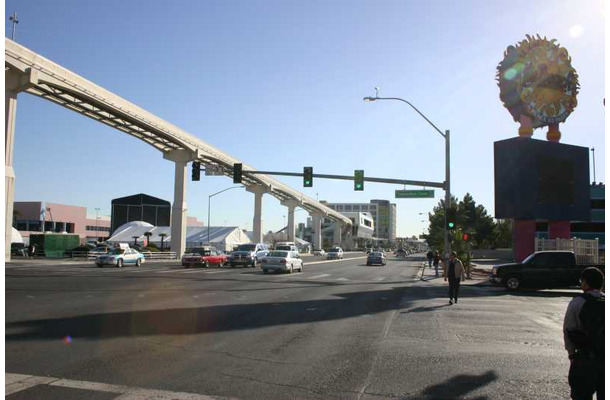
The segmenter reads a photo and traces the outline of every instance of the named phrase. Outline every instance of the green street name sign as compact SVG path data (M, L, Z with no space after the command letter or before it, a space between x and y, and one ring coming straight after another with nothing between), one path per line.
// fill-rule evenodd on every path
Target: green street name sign
M395 193L395 198L434 198L434 190L396 190Z

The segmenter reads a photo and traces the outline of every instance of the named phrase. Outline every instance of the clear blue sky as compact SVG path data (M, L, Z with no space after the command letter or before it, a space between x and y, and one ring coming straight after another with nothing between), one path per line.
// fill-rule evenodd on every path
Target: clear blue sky
M297 171L311 165L317 173L352 174L354 169L364 169L367 176L436 181L444 180L444 141L416 112L399 102L363 103L362 97L374 94L373 86L381 87L380 96L404 97L417 105L438 127L452 131L452 191L460 198L468 191L493 214L493 142L515 136L518 128L500 102L494 73L506 47L536 33L554 38L569 51L580 78L581 89L576 110L561 127L562 142L596 148L598 181L604 181L604 1L323 1L55 1L7 0L5 5L6 37L10 37L9 15L18 12L17 42L31 49L140 106L259 169ZM109 216L111 199L142 192L173 201L173 164L162 159L162 154L134 138L44 100L22 93L18 101L15 149L16 201L40 200L86 206L92 215L96 206ZM284 178L284 182L314 198L337 202L367 202L371 199L392 199L397 186L366 183L364 192L355 193L351 182L314 180L314 188L303 189L301 179ZM253 195L239 189L214 197L212 225L227 224L252 228ZM430 211L444 193L438 189L434 200L398 200L398 236L420 234L426 224L417 213ZM189 214L207 221L207 195L233 185L227 177L203 177L202 181L188 183L187 198ZM264 231L281 228L286 211L274 197L264 197ZM545 130L535 130L534 138L545 139ZM307 213L299 211L297 221L304 221Z

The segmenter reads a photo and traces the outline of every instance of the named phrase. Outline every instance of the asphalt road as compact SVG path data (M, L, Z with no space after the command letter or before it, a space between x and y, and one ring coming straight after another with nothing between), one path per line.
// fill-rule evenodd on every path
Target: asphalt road
M307 257L303 273L264 275L260 269L238 268L183 269L175 263L148 263L139 269L135 267L99 269L91 264L49 264L7 265L6 270L6 322L5 351L7 399L185 399L225 397L247 399L390 399L569 399L567 379L568 362L562 343L561 326L564 310L576 291L551 291L508 293L503 289L484 286L462 286L460 304L449 306L443 280L421 281L416 277L421 263L413 258L389 261L386 267L366 267L364 258L314 263Z

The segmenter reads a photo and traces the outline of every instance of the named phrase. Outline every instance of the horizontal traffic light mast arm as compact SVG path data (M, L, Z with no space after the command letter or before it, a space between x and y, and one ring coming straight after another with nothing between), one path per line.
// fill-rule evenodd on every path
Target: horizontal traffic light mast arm
M397 179L383 178L367 177L365 176L363 180L367 182L386 183L390 184L407 185L417 186L434 187L444 189L445 187L444 181L440 183L438 182L418 181ZM282 176L287 176L302 177L303 173L268 171L243 171L244 174L249 174L253 175L258 174ZM313 178L344 180L354 181L354 175L340 175L322 174L314 173Z

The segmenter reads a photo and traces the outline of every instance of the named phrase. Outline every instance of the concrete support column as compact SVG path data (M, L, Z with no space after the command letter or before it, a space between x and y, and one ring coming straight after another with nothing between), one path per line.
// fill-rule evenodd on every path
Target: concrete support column
M186 170L188 162L195 158L192 152L184 150L172 150L171 152L164 154L164 158L174 162L175 164L174 201L172 205L171 224L171 251L176 253L177 257L181 258L185 251L186 245L186 217L187 205L185 200L186 194Z
M513 244L515 262L521 262L528 256L534 252L535 248L534 240L536 227L536 223L535 220L514 220L513 240L514 246Z
M337 221L333 224L334 231L333 234L333 241L334 245L339 246L341 245L342 237L342 226L341 222Z
M571 226L570 221L548 221L548 229L549 239L554 239L558 238L565 239L570 239L571 235Z
M14 190L15 184L15 175L13 167L13 154L17 100L17 92L8 90L5 90L5 262L9 262L11 258L12 223L13 217Z
M321 249L322 247L322 221L325 216L323 213L317 213L315 212L310 214L313 220L313 244L314 250Z
M253 229L253 238L252 238L255 243L259 243L263 241L262 209L262 200L263 196L268 190L264 186L260 185L252 185L254 186L249 186L246 190L254 194L254 206Z
M287 232L287 240L291 242L295 242L295 217L294 219L295 208L301 203L296 200L287 200L280 203L288 208L288 217L286 230Z

